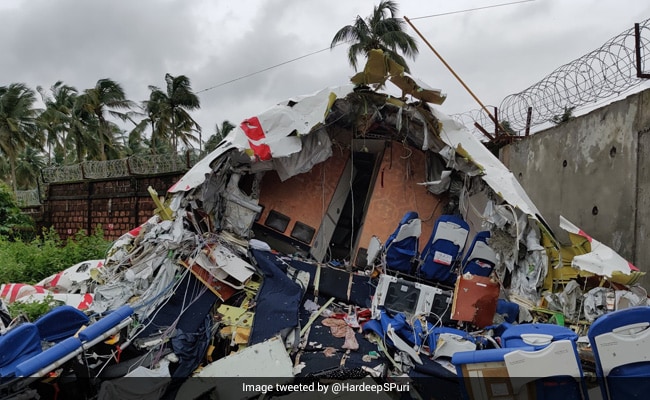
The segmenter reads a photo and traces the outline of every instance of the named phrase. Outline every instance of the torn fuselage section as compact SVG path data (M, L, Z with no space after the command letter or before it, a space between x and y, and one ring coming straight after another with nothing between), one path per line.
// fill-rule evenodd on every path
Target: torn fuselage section
M507 168L465 128L422 101L408 102L363 86L333 88L282 103L242 123L214 150L169 189L166 201L157 199L158 214L114 243L101 267L91 268L84 288L92 286L94 298L87 307L93 315L108 315L128 303L130 312L128 321L93 363L78 359L74 367L95 376L121 377L135 365L150 367L163 363L170 378L203 377L245 372L262 376L334 379L434 375L448 380L457 374L449 360L456 352L496 347L491 326L530 321L543 303L556 301L546 294L558 288L555 272L562 269L562 251L534 204ZM561 302L567 317L579 319L578 290L574 284L566 284ZM581 268L595 258L574 257L575 267ZM635 302L642 297L619 295L621 301ZM278 371L251 367L275 363ZM426 98L443 100L442 95L430 90Z

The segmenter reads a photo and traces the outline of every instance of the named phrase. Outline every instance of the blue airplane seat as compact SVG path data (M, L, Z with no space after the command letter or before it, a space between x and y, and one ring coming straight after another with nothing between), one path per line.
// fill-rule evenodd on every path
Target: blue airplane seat
M496 254L493 249L489 247L487 240L491 235L489 231L481 231L476 234L462 262L462 274L469 273L480 276L489 277L497 263Z
M422 262L417 271L419 276L427 280L439 282L444 284L453 285L457 276L455 269L466 243L469 232L469 226L460 215L441 215L435 223L432 234L423 251L423 257Z
M421 222L417 212L409 211L403 217L395 231L390 235L385 244L385 258L387 269L396 271L407 274L413 274L413 261L418 258L419 244L419 237L421 233Z

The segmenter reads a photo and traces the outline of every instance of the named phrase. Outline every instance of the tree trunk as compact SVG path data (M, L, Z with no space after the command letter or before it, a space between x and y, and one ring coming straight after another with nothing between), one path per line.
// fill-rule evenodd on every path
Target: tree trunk
M17 191L16 172L16 160L12 158L10 161L11 174L12 186L14 193L15 196L17 196Z

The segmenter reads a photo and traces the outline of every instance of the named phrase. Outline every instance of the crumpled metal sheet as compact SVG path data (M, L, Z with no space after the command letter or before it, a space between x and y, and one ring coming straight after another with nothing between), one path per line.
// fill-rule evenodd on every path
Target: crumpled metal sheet
M635 266L615 252L610 248L602 243L594 239L575 225L562 216L560 216L560 227L570 233L571 242L582 249L583 254L574 256L571 262L572 266L581 270L593 273L597 275L613 278L617 274L630 275L643 274Z
M534 219L541 219L541 214L511 171L506 168L497 157L492 154L486 147L463 126L453 119L433 108L432 113L442 124L442 132L440 137L446 144L467 157L483 170L482 178L493 190L497 194L506 201Z

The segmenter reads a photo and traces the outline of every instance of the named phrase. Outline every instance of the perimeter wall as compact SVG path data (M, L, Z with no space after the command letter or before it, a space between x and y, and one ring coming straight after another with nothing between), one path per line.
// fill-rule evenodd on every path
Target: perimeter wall
M632 95L562 124L519 140L501 150L500 158L510 169L520 182L560 240L568 243L568 235L559 228L559 216L563 216L594 238L610 247L643 271L650 272L650 242L648 225L650 221L650 89ZM641 284L649 290L650 279L646 275Z

